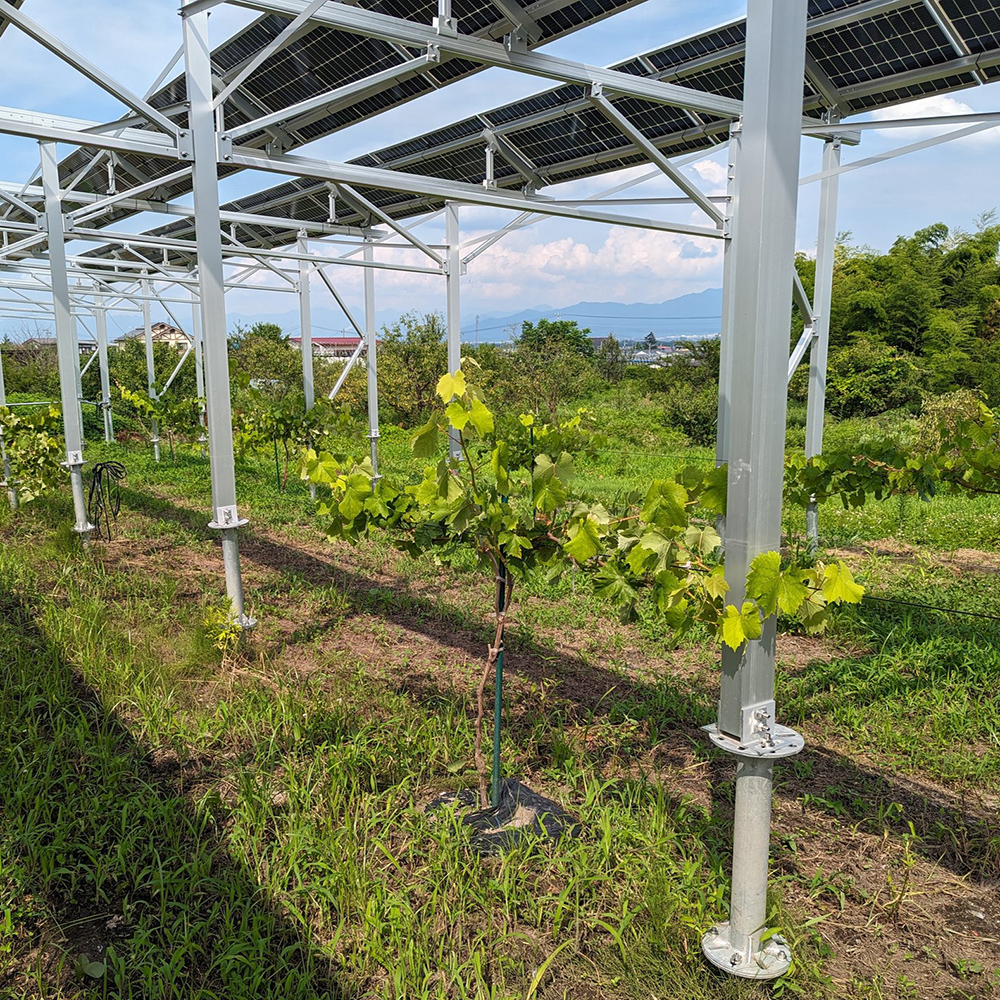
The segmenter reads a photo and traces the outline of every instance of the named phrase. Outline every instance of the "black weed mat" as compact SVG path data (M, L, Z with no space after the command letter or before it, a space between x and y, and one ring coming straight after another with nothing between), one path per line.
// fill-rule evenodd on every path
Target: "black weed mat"
M553 801L536 793L515 779L505 779L501 785L499 806L479 810L479 798L475 790L469 789L442 794L427 805L426 812L432 813L457 802L464 822L474 829L470 844L473 850L482 855L500 854L531 839L546 839L557 840L565 835L578 836L581 830L581 822Z

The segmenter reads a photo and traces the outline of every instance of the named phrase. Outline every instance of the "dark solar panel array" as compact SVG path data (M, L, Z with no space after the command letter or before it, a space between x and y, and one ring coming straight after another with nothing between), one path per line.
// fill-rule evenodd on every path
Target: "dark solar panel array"
M825 81L807 75L803 86L805 115L817 115L824 109L823 82L843 95L842 113L858 113L928 95L960 90L986 79L1000 79L1000 0L941 0L943 9L976 61L958 55L947 36L922 2L873 4L870 0L811 0L808 49ZM550 183L580 178L645 162L645 158L587 101L581 86L560 86L358 158L353 162L481 185L486 170L482 129L487 126L509 139ZM745 21L740 21L635 57L613 68L738 99L742 96ZM631 98L615 98L615 105L666 153L674 155L709 147L728 131L728 122L705 114L693 116L679 109ZM329 212L327 184L301 178L238 200L225 208L317 222L327 221ZM377 189L360 189L371 202L400 219L441 206L438 201L410 194ZM273 246L288 242L288 231L241 226L238 233L246 246ZM500 154L495 159L495 178L500 187L519 188L524 180ZM355 225L376 221L338 201L338 221ZM192 236L191 223L180 220L155 230L156 234L184 238Z
M305 26L292 41L257 68L226 103L224 119L230 129L409 60L421 53L389 43L314 24ZM277 127L242 140L244 144L261 147L276 140L287 151L399 105L482 69L479 65L457 59L445 60L407 78L387 84L376 93L331 113L316 112L300 127ZM547 0L538 4L527 2L522 4L529 13L536 7L541 36L533 45L541 45L634 5L643 0ZM265 14L213 52L212 61L219 78L230 77L289 26L288 18ZM509 19L488 0L453 0L452 11L461 33L499 40L512 29ZM64 178L84 174L75 187L83 192L107 193L106 157L94 163L94 151L83 147L63 160L59 168ZM120 188L153 180L177 170L177 162L159 161L131 154L115 154ZM358 0L355 5L429 26L437 11L437 0ZM150 98L150 104L181 125L185 123L186 80L181 73ZM175 198L190 191L190 180L181 180L156 192L160 198ZM107 215L109 222L133 214L123 209Z

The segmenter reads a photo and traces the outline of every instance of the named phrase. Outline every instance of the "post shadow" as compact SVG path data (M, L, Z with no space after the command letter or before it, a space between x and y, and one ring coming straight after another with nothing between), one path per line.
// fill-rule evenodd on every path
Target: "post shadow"
M0 971L0 995L10 996L33 981L62 996L146 996L143 970L179 969L180 996L336 1000L344 994L330 960L318 953L227 847L217 827L226 821L222 805L196 807L183 792L184 785L212 780L211 761L194 761L195 771L143 747L50 640L24 597L0 582L0 639L15 657L0 674L0 702L12 716L0 720L0 840L5 866L17 880L4 887L19 917L19 950ZM104 963L110 952L118 956L101 979L84 983L74 971L80 954ZM176 928L196 926L204 931L188 940Z
M1000 871L1000 817L945 789L928 790L899 775L859 763L833 749L807 743L804 752L777 769L775 793L780 800L795 801L807 793L814 795L810 807L868 825L878 835L885 828L899 837L909 834L911 822L918 839L913 849L928 860L974 881L988 881ZM657 714L656 759L668 764L693 754L705 763L710 787L712 819L727 827L733 822L733 762L713 750L699 727L713 720L716 691L696 690L689 680L677 680L666 688L635 681L574 656L541 647L510 629L507 641L508 660L504 669L534 683L555 678L557 695L565 704L565 720L576 722L630 703L639 712L651 701L662 705ZM418 595L393 589L300 548L291 548L252 530L247 533L241 550L248 562L320 587L334 585L345 597L349 615L376 612L388 622L419 633L479 663L485 654L489 628L471 624L465 615ZM194 511L162 500L147 508L144 494L135 493L147 515L169 522L190 525ZM424 705L434 698L454 698L454 693L429 675L421 681L407 680L407 694ZM285 645L307 642L336 628L344 616L338 615L299 629L271 651L277 654ZM881 614L876 651L892 650L902 612L889 607ZM528 707L520 719L511 719L507 731L521 735L548 718L539 709ZM876 685L869 692L869 704L884 698L890 689ZM817 789L839 789L845 793L817 799ZM826 665L817 660L805 668L820 676Z

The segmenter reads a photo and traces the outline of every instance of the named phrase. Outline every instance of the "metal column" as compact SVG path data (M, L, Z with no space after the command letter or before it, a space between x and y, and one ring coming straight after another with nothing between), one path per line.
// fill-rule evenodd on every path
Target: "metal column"
M151 322L151 303L150 299L151 291L149 281L144 279L141 286L143 295L142 306L147 377L147 395L154 402L157 398L155 378L155 363ZM154 458L158 463L161 459L160 450L159 427L158 420L154 418L152 422L152 435L151 439L154 449Z
M198 440L200 447L201 457L204 457L207 438L205 433L206 421L204 368L203 364L204 350L201 327L201 313L197 294L192 288L192 337L195 363L196 383L196 393L199 401L200 419L200 432Z
M788 337L797 201L807 5L798 0L748 0L743 126L739 168L739 217L729 278L739 333L729 341L732 373L728 439L728 498L726 528L726 577L732 589L727 600L741 606L749 564L758 553L779 550L787 391ZM703 940L703 950L711 964L741 977L767 979L782 975L790 965L789 945L776 935L765 938L765 928L773 759L802 749L802 737L775 724L773 690L776 623L773 615L765 624L761 638L747 643L737 652L723 649L718 725L709 728L713 742L738 757L730 920L712 929Z
M107 314L104 304L103 296L95 293L94 298L94 312L98 343L101 389L101 409L103 420L105 442L111 444L114 440L114 433L110 386L110 376L108 363Z
M314 363L312 337L310 284L310 275L311 265L307 259L300 259L298 263L298 294L299 302L303 389L305 400L305 410L311 410L315 401L314 378ZM300 233L297 251L305 257L309 255L309 246L304 233Z
M462 266L460 245L459 205L449 202L445 207L447 256L446 281L447 311L447 360L449 373L455 373L461 366L461 337L460 286ZM458 433L451 429L449 433L449 453L452 461L458 461L461 456L461 448Z
M56 144L43 141L40 145L42 179L45 201L45 219L48 235L50 276L52 289L66 455L65 465L69 472L75 513L75 529L80 535L84 547L88 547L93 526L88 520L84 492L82 470L84 464L81 422L76 378L79 365L79 346L76 333L76 322L71 313L64 229Z
M376 481L379 477L378 467L379 415L377 361L377 338L375 308L375 269L369 266L364 269L364 293L366 336L367 391L371 461ZM370 239L366 239L364 246L364 259L369 262L374 261L374 248Z
M735 255L736 244L733 238L737 216L738 198L738 166L741 141L741 122L734 122L730 129L728 149L729 157L726 212L724 229L726 236L723 247L724 258L723 269L723 298L720 331L720 363L717 425L716 466L722 466L728 461L728 444L730 405L732 386L732 342L735 335L736 323L734 311L735 295L731 278Z
M832 297L832 285L836 242L839 175L833 171L840 167L841 151L841 139L833 138L824 142L822 170L825 175L821 182L818 239L813 301L814 313L814 339L810 353L805 452L808 458L822 453L823 442L826 380ZM813 501L807 505L806 514L807 544L811 550L818 546L818 505Z
M237 529L248 522L240 517L237 510L228 359L224 278L218 184L218 152L213 102L212 69L207 10L185 13L192 0L182 8L187 89L193 156L193 183L206 386L207 417L214 517L209 526L220 532L227 589L236 621L245 629L255 624L245 613Z
M10 507L13 512L19 509L19 500L15 481L13 477L5 442L3 426L0 424L0 468L2 468L3 484L7 491ZM2 348L0 348L0 408L6 407L6 394L3 367Z
M298 263L298 293L300 316L300 344L302 367L302 376L305 410L309 411L313 408L315 401L314 374L314 358L312 334L310 282L311 264L306 258L309 253L309 245L304 231L299 233L298 250L303 256ZM309 488L311 499L316 500L316 484L310 481Z

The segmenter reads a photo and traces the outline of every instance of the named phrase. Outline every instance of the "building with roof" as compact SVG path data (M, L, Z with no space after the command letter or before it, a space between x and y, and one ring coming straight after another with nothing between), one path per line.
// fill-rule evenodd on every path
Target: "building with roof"
M156 322L151 328L153 343L163 343L180 350L186 349L191 343L191 338L183 331L165 322ZM127 340L141 340L145 338L145 327L137 327L123 335L116 343L120 348Z
M361 342L361 337L317 337L313 336L312 341L314 357L333 359L348 359L354 354ZM289 337L290 345L301 351L301 337Z

